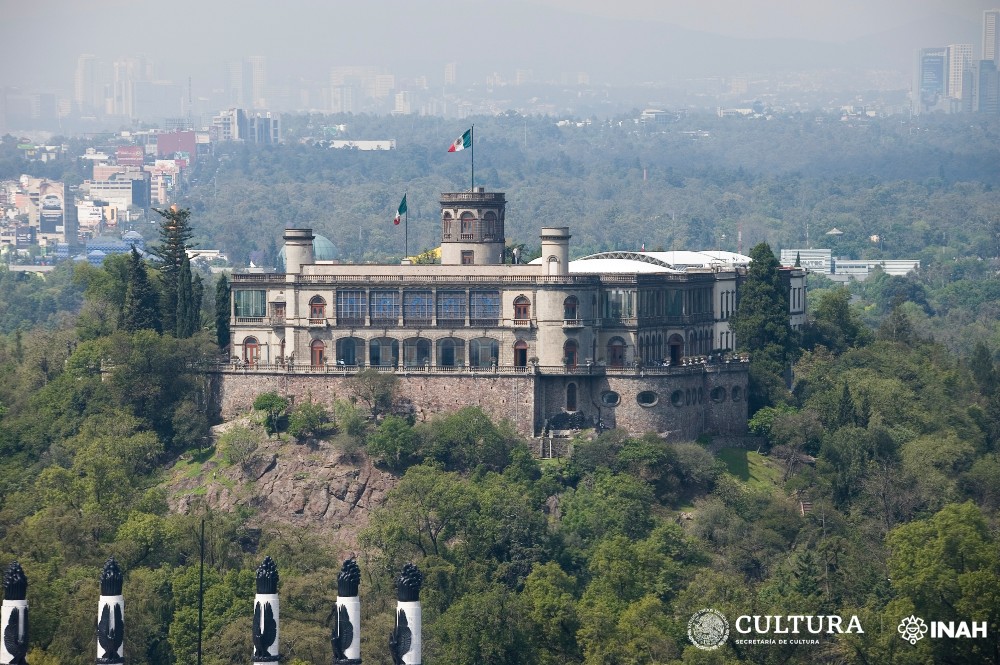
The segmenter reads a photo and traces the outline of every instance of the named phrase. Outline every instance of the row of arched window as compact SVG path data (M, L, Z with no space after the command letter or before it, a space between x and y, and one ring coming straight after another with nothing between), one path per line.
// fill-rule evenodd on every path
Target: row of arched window
M310 344L310 366L319 367L334 363L345 366L361 365L403 367L424 367L433 363L436 367L491 367L497 365L499 358L500 344L498 340L487 337L466 340L458 338L444 338L433 342L427 338L415 337L402 340L386 337L367 340L354 337L338 338L333 344L320 339L314 339ZM259 362L261 345L256 337L250 336L243 340L243 360L251 365ZM528 343L519 339L513 346L514 366L527 366Z

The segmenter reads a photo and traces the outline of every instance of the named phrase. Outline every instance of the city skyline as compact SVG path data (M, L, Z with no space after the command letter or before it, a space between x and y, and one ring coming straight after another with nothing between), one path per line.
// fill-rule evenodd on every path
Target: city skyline
M732 76L750 70L796 65L801 68L864 65L892 67L907 62L918 47L938 43L980 43L983 33L983 11L996 8L996 0L970 0L959 4L932 0L916 2L848 3L814 2L806 10L782 0L747 3L713 0L699 10L682 4L632 0L609 7L594 1L524 0L499 7L480 3L469 9L444 0L413 6L389 0L348 7L334 3L296 3L285 13L255 11L259 3L241 4L239 11L226 11L223 4L207 7L183 0L170 13L158 13L140 5L103 0L83 8L72 6L47 7L51 2L8 7L7 38L0 43L0 59L19 64L0 71L0 86L19 86L66 94L72 90L76 57L89 53L106 61L143 56L158 64L157 79L184 82L190 76L197 95L222 85L227 61L252 57L266 57L273 80L324 78L333 66L376 66L401 78L429 76L436 85L447 62L458 62L458 84L478 83L494 73L530 69L542 80L557 80L562 73L587 72L593 82L665 80L691 76ZM483 36L476 49L467 47L469 33ZM46 49L38 49L37 32L44 24ZM456 34L446 27L450 23L462 26ZM100 34L115 34L115 39L98 39Z

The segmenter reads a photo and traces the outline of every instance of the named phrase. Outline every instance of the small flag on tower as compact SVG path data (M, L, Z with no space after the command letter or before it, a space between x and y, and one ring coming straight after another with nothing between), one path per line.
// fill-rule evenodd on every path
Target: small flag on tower
M402 217L407 211L406 193L404 195L400 203L393 221L394 225L399 225Z
M456 152L472 146L472 132L471 128L460 137L453 142L447 152Z

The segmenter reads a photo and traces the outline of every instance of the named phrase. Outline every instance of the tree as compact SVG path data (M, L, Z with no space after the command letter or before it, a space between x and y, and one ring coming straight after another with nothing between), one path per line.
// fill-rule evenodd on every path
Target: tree
M274 392L261 393L256 397L253 403L253 409L265 413L265 429L269 435L277 432L281 416L287 408L290 401Z
M322 436L331 429L329 411L321 403L315 402L310 398L296 405L289 416L288 433L298 439Z
M791 330L788 317L789 305L787 292L783 286L778 263L768 243L759 243L750 252L751 263L741 291L737 310L730 323L740 349L749 351L751 357L748 396L751 414L765 406L773 405L784 401L784 372L793 346Z
M367 447L370 455L382 461L389 469L399 472L403 471L414 462L419 446L419 438L411 425L404 419L397 416L388 416L368 438Z
M168 210L154 209L163 219L159 228L160 244L154 251L162 262L160 269L163 288L162 297L162 329L174 334L178 328L178 315L179 293L182 269L187 255L188 243L193 234L189 221L190 210L173 205ZM186 308L191 306L188 298Z
M224 350L230 345L230 303L231 293L229 281L225 274L221 274L216 283L215 296L215 319L216 339L220 350Z
M131 333L140 330L154 330L161 333L160 320L160 314L158 306L158 295L148 277L145 266L137 251L133 246L127 266L125 298L119 315L119 328Z
M178 273L177 291L176 324L175 337L180 338L186 338L191 336L194 330L193 293L192 277L189 258L186 253L182 256L180 269Z
M389 410L395 401L398 389L398 378L393 374L384 374L373 368L368 368L359 372L348 380L348 389L351 397L360 401L367 405L370 410L372 418L377 418L380 414Z

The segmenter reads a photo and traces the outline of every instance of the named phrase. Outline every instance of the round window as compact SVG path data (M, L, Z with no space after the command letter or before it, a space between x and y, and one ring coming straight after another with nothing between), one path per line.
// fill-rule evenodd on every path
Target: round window
M683 406L684 396L683 392L680 390L675 390L671 395L671 402L675 407L679 407Z
M655 405L658 400L657 394L653 391L640 391L636 397L638 405L647 407Z
M723 387L716 387L711 390L710 395L710 399L714 402L721 402L725 401L727 396L727 390Z
M601 394L601 399L602 403L606 406L617 406L620 402L621 399L619 394L614 391L606 391Z

